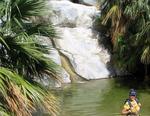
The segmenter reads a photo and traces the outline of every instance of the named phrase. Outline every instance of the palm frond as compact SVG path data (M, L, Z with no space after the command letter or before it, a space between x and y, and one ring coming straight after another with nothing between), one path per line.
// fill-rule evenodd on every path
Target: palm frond
M50 38L52 38L57 37L57 33L53 25L52 24L52 23L43 22L37 23L26 22L22 22L15 18L14 17L14 21L12 27L12 31L18 34L19 33L25 32L26 33L29 35L33 35L46 36Z
M103 3L101 15L102 21L101 21L104 25L106 29L104 30L107 32L104 32L106 36L110 38L114 49L113 50L114 54L113 55L113 59L117 65L124 69L128 71L135 72L137 67L137 69L143 69L140 67L142 64L146 65L150 63L150 35L150 8L150 4L149 0L105 0ZM147 70L147 68L144 69Z
M39 44L37 40L33 37L35 36L29 36L23 33L24 34L18 35L18 36L14 38L6 36L5 41L9 47L10 49L5 48L3 51L0 50L3 56L2 66L6 66L15 70L20 74L23 75L25 75L30 78L37 77L39 77L46 72L48 75L49 73L51 77L54 77L58 79L59 76L60 66L59 66L50 59L46 57L45 57L43 53L48 53L48 50L46 46ZM2 46L5 47L5 45ZM8 57L3 57L6 56Z
M127 5L124 11L125 15L129 16L130 18L135 19L139 14L140 16L142 12L149 12L148 0L135 0L137 1L134 0L132 1L131 2L131 3Z
M141 29L142 27L141 32L137 33L137 38L136 39L137 41L143 38L145 38L145 39L149 38L150 26L150 21L147 22L141 27ZM144 37L147 36L146 38Z
M46 12L45 8L45 4L46 5L44 0L11 0L11 7L12 13L11 17L16 17L18 19L26 19L27 17L34 16L40 16L44 15L45 10Z
M120 19L121 15L121 12L118 5L116 5L112 6L112 7L108 12L102 22L102 24L106 25L105 24L107 23L108 19L110 19L111 17L112 21L112 25L114 25L116 21Z
M40 23L31 21L31 17L38 16L44 16L45 12L46 14L47 9L45 1L41 0L11 0L2 2L4 5L1 6L4 6L4 13L6 14L3 14L5 18L5 19L3 22L3 29L6 34L12 35L17 34L23 32L29 33L27 34L29 35L40 35L47 36L51 38L53 38L57 35L55 30L52 24L51 23L39 22Z
M9 48L9 47L3 38L3 36L0 36L0 43L4 44L7 48L8 50Z
M141 61L142 63L147 65L150 64L150 46L147 46L143 51L142 55L141 56Z
M4 0L1 0L0 3L0 17L1 19L4 14L5 9Z
M4 105L0 103L0 115L3 116L10 116L10 115L7 110L2 106Z
M48 111L49 111L50 114L56 114L58 110L56 104L57 104L56 99L53 95L47 92L47 91L36 84L31 84L23 79L23 77L21 77L15 73L10 71L9 69L3 68L1 66L0 71L0 87L3 88L1 87L5 88L0 90L1 95L0 96L3 100L1 101L5 102L2 104L5 104L3 109L6 110L7 110L13 114L13 113L17 116L21 116L19 115L26 116L30 116L32 112L37 106L38 105L43 105L42 107L46 108L44 109ZM45 101L48 101L46 104Z
M134 42L136 46L144 46L142 48L145 49L146 47L145 46L149 46L150 44L150 32L149 34L150 30L150 22L149 21L147 22L143 25L142 25L141 29L142 30L137 33L135 39L136 37L136 41Z
M20 116L28 116L32 115L32 111L36 110L36 107L40 105L51 115L55 116L58 110L56 103L57 103L57 99L51 94L41 86L35 82L33 78L38 77L43 77L43 74L47 74L51 77L58 79L59 73L59 66L50 59L43 55L48 53L47 46L40 44L37 39L35 35L43 35L51 37L55 37L55 31L51 24L47 27L47 24L33 24L32 21L29 21L30 17L35 16L42 16L45 9L45 1L41 0L2 0L0 4L3 6L0 12L0 19L2 19L2 25L0 28L0 67L1 65L0 72L0 99L1 97L0 104L0 115L7 115L13 116L11 115ZM30 24L29 28L26 28L27 24ZM1 67L6 67L10 69L8 69ZM10 71L14 70L15 72ZM21 76L17 75L20 74Z
M51 38L58 37L56 36L57 34L54 28L54 27L50 22L49 24L45 23L41 23L39 24L26 24L24 25L24 29L26 29L26 32L30 35L34 34L42 36L46 36Z

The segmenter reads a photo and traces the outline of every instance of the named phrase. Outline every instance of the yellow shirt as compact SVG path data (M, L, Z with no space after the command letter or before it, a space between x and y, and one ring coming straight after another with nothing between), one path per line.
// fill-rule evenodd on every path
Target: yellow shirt
M141 104L139 102L138 104L136 100L134 100L129 102L131 103L131 106L127 100L126 104L125 102L124 109L129 110L131 110L131 112L136 113L138 113L140 109Z

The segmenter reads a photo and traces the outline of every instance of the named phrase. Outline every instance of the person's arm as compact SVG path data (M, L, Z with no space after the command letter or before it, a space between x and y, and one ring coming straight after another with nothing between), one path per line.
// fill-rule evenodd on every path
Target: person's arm
M123 107L121 114L123 115L127 115L127 114L131 113L130 107L128 103L129 102L126 102Z
M121 113L122 115L126 115L132 112L130 111L132 110L128 110L124 108Z

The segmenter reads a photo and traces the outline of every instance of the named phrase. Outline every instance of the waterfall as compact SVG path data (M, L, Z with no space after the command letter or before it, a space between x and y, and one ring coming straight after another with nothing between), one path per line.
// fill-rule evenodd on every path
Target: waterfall
M110 74L107 68L107 64L110 60L110 56L108 52L108 51L98 44L98 36L97 32L94 32L92 28L94 16L95 18L99 13L99 12L96 7L97 6L88 6L80 4L73 3L69 1L66 0L62 1L57 1L53 0L55 1L48 1L48 5L51 9L52 11L48 13L50 14L44 17L44 19L48 21L51 20L54 25L55 25L56 29L59 34L60 38L55 38L54 40L56 47L57 50L66 57L68 58L74 71L76 74L88 80L93 79L108 78L109 74ZM60 64L63 66L65 65Z

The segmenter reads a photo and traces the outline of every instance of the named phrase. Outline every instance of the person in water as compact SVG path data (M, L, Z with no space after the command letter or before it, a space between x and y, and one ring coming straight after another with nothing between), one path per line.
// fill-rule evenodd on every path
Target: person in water
M141 106L141 105L137 98L137 94L135 90L133 89L131 89L129 93L129 97L126 101L123 107L122 114L122 115L131 116L138 116Z

